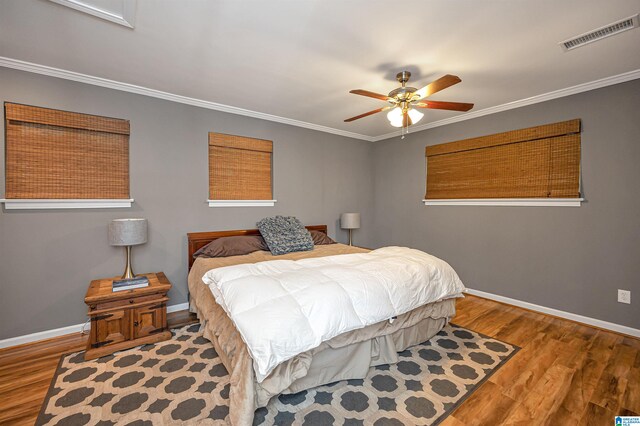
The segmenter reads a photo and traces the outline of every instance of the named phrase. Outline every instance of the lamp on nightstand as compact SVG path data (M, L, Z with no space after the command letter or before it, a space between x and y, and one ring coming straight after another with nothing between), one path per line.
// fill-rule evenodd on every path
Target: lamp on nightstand
M342 213L340 220L340 225L342 229L348 229L349 233L349 245L352 246L352 229L360 229L360 213Z
M125 246L126 250L126 267L122 279L131 279L135 277L134 273L131 266L131 246L142 244L147 242L147 219L135 218L133 219L116 219L111 221L108 228L108 234L109 244L113 246Z

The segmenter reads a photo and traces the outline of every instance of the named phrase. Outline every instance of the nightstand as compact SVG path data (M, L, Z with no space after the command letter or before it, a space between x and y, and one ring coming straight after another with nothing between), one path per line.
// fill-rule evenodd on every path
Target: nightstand
M149 279L149 286L135 289L116 292L112 292L112 281L120 277L95 280L91 282L85 297L85 302L89 308L88 312L91 322L90 336L85 355L85 359L92 359L137 346L162 341L170 338L171 334L167 326L166 303L168 299L167 294L172 285L163 272L143 274Z

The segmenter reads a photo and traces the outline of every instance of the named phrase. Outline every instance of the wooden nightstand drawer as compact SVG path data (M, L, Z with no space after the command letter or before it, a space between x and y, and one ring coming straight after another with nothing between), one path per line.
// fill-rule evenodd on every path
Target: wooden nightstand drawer
M99 311L122 308L124 306L128 304L128 306L139 306L143 304L158 302L159 295L153 295L137 297L131 297L131 293L126 295L130 297L120 300L111 302L99 303L90 307L93 308L95 305L95 309L91 309L91 311ZM124 293L129 293L127 292L121 292Z
M149 343L154 343L171 338L171 333L167 327L166 304L168 300L167 294L171 287L170 283L163 273L144 274L149 278L149 286L141 288L118 292L112 292L112 279L93 280L90 285L84 302L90 307L88 313L91 319L91 330L90 337L85 354L85 359L91 359L110 354L117 351Z

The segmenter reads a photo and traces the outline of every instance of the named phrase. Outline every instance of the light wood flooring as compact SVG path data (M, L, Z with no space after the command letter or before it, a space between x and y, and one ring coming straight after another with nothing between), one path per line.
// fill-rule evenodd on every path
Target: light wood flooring
M523 348L442 423L446 426L517 424L528 425L613 425L615 415L640 415L640 340L472 296L458 301L458 313L453 322L459 325L516 345ZM0 424L33 424L36 418L61 354L84 349L85 336L75 334L46 341L0 350ZM170 325L178 326L195 320L185 312L169 314Z
M443 422L444 426L517 424L522 425L613 425L615 415L637 415L640 411L640 340L565 320L476 297L469 296L458 302L454 323L521 347L520 351L486 382L449 417Z
M0 425L33 425L37 417L58 364L61 355L86 349L88 336L78 333L68 335L33 343L0 350ZM194 314L184 311L167 314L168 325L173 328L192 323L197 321Z

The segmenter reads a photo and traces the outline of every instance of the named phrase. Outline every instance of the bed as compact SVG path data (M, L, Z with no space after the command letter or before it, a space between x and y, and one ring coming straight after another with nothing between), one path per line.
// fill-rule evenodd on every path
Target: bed
M190 308L198 317L204 330L204 337L211 341L230 376L230 408L229 419L232 425L247 425L252 423L254 412L257 408L265 406L274 395L294 393L317 386L341 380L364 378L371 366L398 362L398 352L429 339L442 329L455 314L455 298L450 298L425 305L398 316L392 321L383 321L338 335L309 350L281 363L262 380L257 380L252 357L238 330L223 308L218 304L208 286L203 283L202 278L208 270L234 265L251 264L277 259L299 260L344 254L366 253L370 250L340 244L318 245L311 251L291 253L275 257L269 251L257 251L246 255L215 258L192 258L198 249L219 238L233 236L261 235L257 229L246 230L188 233L189 276L188 280ZM326 225L306 226L310 230L327 233Z

